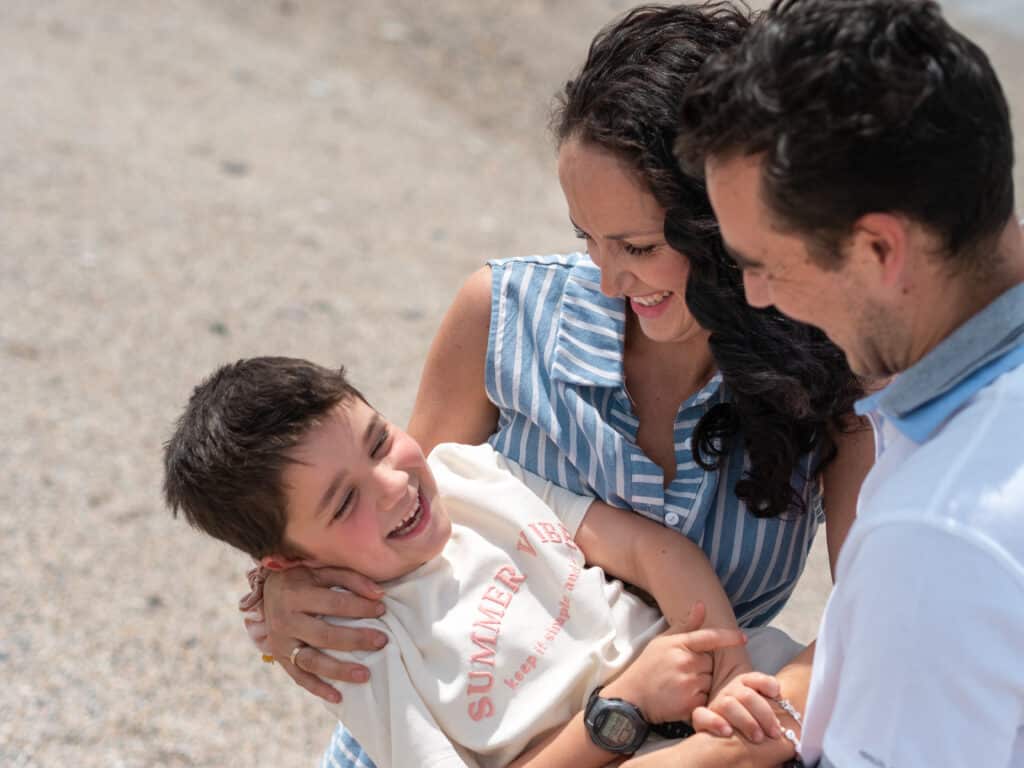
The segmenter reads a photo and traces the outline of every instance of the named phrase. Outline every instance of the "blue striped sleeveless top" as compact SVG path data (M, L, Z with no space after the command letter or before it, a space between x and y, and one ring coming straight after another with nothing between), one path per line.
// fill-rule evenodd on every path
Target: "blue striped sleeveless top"
M818 481L807 482L814 458L806 455L794 476L794 484L812 513L760 520L735 496L734 488L746 468L741 440L717 472L706 472L694 463L689 445L693 429L708 408L728 397L718 375L681 405L675 423L676 476L665 488L663 471L636 446L635 438L639 425L624 385L623 360L626 306L623 300L606 298L599 290L599 269L583 254L562 256L516 258L492 261L492 308L486 375L487 396L499 407L499 426L489 441L498 451L531 471L577 493L596 496L615 506L625 507L690 537L704 549L731 599L741 627L764 626L782 609L801 573L815 533L823 517Z
M615 506L628 508L692 538L704 549L730 597L741 627L763 626L780 611L794 588L823 515L817 484L804 482L812 465L809 455L794 477L812 514L762 520L751 515L732 490L744 471L745 461L741 445L728 456L719 471L707 473L692 462L690 435L704 411L727 396L718 375L680 406L675 423L676 476L666 489L663 485L663 471L635 445L639 425L625 388L622 368L626 304L600 294L598 269L584 254L492 260L492 303L486 374L487 394L499 409L499 427L489 441L496 449L525 468L579 494L596 496ZM340 723L323 758L321 768L374 768L373 761Z

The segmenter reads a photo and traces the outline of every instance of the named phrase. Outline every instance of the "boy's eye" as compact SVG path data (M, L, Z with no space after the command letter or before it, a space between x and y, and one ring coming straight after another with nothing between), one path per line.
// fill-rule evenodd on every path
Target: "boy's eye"
M354 497L354 491L348 491L345 495L339 507L332 518L332 522L337 520L344 516L350 507Z
M371 457L375 457L385 444L390 435L389 434L389 429L385 428L382 431L371 452Z
M589 236L582 230L577 227L574 227L574 234L576 238L583 240L589 240Z

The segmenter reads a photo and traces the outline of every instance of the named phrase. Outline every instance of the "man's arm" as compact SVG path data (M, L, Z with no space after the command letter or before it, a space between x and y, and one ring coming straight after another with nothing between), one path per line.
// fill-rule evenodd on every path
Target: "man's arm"
M1024 635L1024 591L1019 575L1014 575L1007 555L994 543L950 526L895 522L867 531L847 545L841 579L832 598L817 651L812 708L805 719L804 744L810 761L825 757L839 767L886 764L903 768L939 765L1009 766L1024 709L1024 666L1021 662L1021 639Z

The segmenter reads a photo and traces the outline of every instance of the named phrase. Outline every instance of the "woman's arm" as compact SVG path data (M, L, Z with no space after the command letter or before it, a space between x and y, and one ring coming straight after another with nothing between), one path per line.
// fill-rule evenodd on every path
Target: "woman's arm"
M823 471L823 500L826 518L826 535L831 573L834 580L840 549L855 518L859 491L864 479L874 462L874 439L872 430L865 420L851 416L851 424L848 431L836 432L833 436L838 451L836 457Z
M488 399L485 386L486 360L491 311L491 267L483 267L469 277L457 294L445 316L430 348L421 377L419 388L407 430L427 454L440 442L457 442L472 445L482 444L497 428L498 410Z

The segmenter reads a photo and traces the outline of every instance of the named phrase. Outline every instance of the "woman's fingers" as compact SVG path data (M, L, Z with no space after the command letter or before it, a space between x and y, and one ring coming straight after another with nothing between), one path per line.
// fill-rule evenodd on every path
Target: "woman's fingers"
M286 660L278 659L280 665L296 683L314 695L332 703L339 703L342 697L336 689L316 676L297 667Z
M765 697L772 699L779 697L780 693L780 687L777 678L771 675L759 672L750 672L742 675L741 679L743 684Z
M365 683L369 678L369 670L363 665L352 662L341 661L312 647L302 646L298 652L293 655L294 661L293 667L297 667L299 671L311 674L318 677L352 683Z
M300 613L317 616L329 616L348 619L369 618L376 618L384 614L384 606L381 602L365 598L351 592L344 592L331 589L316 588L317 592L312 592L304 597L305 608Z
M705 706L701 706L693 709L691 723L695 731L704 732L708 732L718 736L727 737L731 735L733 731L728 722L724 718Z
M759 743L764 740L765 734L758 722L743 704L731 696L717 698L713 704L715 711L727 720L735 730L739 731L745 738L754 743Z
M387 635L383 632L373 629L363 627L357 628L334 625L318 619L312 619L315 623L308 635L313 639L307 644L320 648L341 651L374 651L384 647L388 641Z
M361 574L347 569L330 567L312 569L311 573L315 583L323 587L343 587L369 600L379 600L385 593L376 582Z
M280 631L273 627L268 636L271 652L279 659L288 657L297 645L307 645L319 648L341 651L372 651L382 648L387 642L387 636L381 631L364 627L350 627L331 624L318 617L300 614L291 617L288 628Z
M768 700L750 688L742 687L732 694L718 697L710 706L751 742L760 743L767 735L772 738L777 738L781 733L778 720Z

